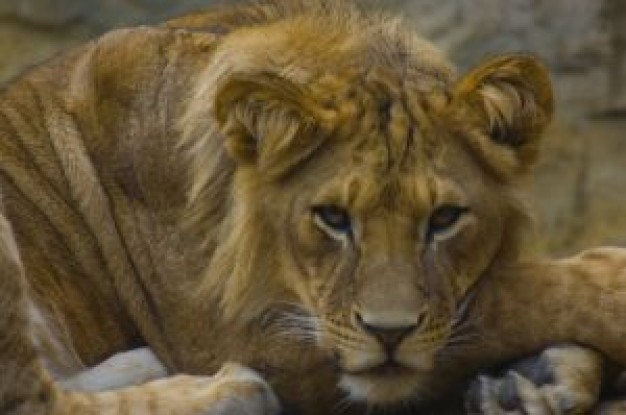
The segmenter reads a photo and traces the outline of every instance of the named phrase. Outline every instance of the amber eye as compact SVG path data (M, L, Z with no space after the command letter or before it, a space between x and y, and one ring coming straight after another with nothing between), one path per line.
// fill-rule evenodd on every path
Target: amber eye
M352 226L350 217L347 211L334 205L321 205L319 206L314 206L311 210L313 215L321 221L323 225L327 227L331 230L340 233L348 234L352 232Z
M457 222L461 216L468 212L469 209L465 207L450 205L444 205L437 208L430 216L427 235L430 238L436 234L447 230Z

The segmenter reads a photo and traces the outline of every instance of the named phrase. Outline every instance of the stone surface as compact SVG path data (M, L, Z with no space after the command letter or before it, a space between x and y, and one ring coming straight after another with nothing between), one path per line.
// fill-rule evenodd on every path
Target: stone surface
M9 80L26 68L44 60L59 51L86 40L94 34L90 28L82 26L74 26L65 30L58 31L43 27L26 24L11 20L0 21L0 82Z
M488 54L505 51L529 51L539 55L553 67L560 114L546 138L544 156L537 170L537 177L532 188L537 210L537 229L534 247L539 251L566 253L591 245L606 244L626 245L626 118L619 118L619 113L626 113L626 83L625 64L616 64L610 72L609 64L626 60L626 13L622 0L448 0L388 0L379 4L401 15L422 34L446 50L464 70ZM154 22L175 14L215 3L207 0L0 0L0 82L10 79L25 68L48 57L56 52L94 36L110 28L144 22ZM595 118L603 109L609 109L613 118ZM617 13L624 16L607 24L602 23Z
M589 246L608 244L626 246L626 173L626 119L587 120L580 125L561 123L550 130L546 137L544 156L538 167L533 192L534 204L537 208L536 250L560 253L571 253Z
M179 0L175 1L167 0L3 0L0 4L0 16L8 17L33 24L56 27L62 30L64 25L73 24L78 22L92 26L97 29L105 29L111 27L135 23L139 21L150 22L162 19L172 15L196 8L206 7L216 2L209 0Z

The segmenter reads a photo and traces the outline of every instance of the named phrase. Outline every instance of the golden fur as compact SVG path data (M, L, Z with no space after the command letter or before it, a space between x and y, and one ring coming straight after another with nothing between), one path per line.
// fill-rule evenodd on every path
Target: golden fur
M540 134L552 116L552 96L546 69L531 56L513 55L492 59L458 82L448 62L431 46L392 19L329 1L265 2L256 5L192 15L163 26L118 30L57 58L10 85L0 99L0 167L5 212L18 245L0 279L0 304L7 319L1 321L0 356L0 379L0 412L35 413L113 409L112 396L62 394L42 368L43 363L57 377L69 376L117 352L148 344L171 370L211 375L225 362L234 359L264 373L285 403L303 405L303 413L326 414L339 397L338 382L352 399L381 405L410 399L426 385L438 354L453 337L469 292L486 274L493 274L517 261L527 211L519 194L519 184L536 159ZM177 383L135 389L124 398L164 402L196 384L186 377ZM398 367L384 368L385 351L373 328L385 333L407 328L393 353ZM461 218L434 234L428 227L438 207L463 206ZM330 206L350 212L350 232L330 229L318 212ZM177 398L177 413L195 413Z

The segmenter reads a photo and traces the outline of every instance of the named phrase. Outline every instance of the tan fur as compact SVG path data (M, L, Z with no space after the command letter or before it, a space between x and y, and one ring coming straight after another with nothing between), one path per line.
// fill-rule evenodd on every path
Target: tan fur
M518 186L535 160L539 138L552 113L551 91L545 69L533 57L513 56L491 60L458 82L444 57L392 18L366 14L335 1L269 2L186 17L163 26L118 30L49 62L7 88L0 99L0 176L6 215L12 226L21 261L12 249L0 280L0 302L3 312L0 363L0 412L116 413L156 411L198 412L232 390L188 376L105 394L61 393L42 368L44 360L77 372L117 352L148 344L171 371L210 375L232 359L254 368L266 375L286 406L299 406L304 414L328 413L341 396L337 383L354 399L380 405L436 395L451 375L454 358L438 362L458 333L461 314L478 282L503 271L512 276L528 214ZM415 326L398 346L394 357L405 369L387 375L371 369L385 362L382 344L362 327L356 315L385 328ZM45 316L72 363L42 341L28 339L27 299ZM320 225L310 208L333 204L351 212L353 236L337 236ZM450 204L470 207L457 224L430 240L427 236L428 219L437 207ZM532 326L515 346L484 342L487 357L468 353L478 363L549 343L552 337L531 338ZM494 329L509 333L510 327L492 322ZM496 283L490 293L508 292ZM556 340L577 335L564 331ZM499 313L485 306L483 313ZM496 303L504 311L509 303ZM489 295L483 303L495 304Z

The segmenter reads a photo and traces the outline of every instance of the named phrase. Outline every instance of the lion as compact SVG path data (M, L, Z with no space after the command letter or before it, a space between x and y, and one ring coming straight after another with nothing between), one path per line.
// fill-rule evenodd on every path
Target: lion
M619 286L622 250L605 253L611 271L588 259L570 263L519 265L528 215L520 186L537 158L541 137L554 109L548 71L534 56L506 55L488 60L459 80L444 55L392 18L360 10L342 1L269 1L191 15L160 26L119 29L52 59L7 86L0 98L0 186L2 190L0 306L0 412L13 414L236 413L277 413L279 407L305 414L329 413L344 401L387 407L444 393L449 381L495 361L535 351L556 341L580 341L626 363L612 334L623 335L607 314L598 327L612 336L589 336L576 325L566 324L562 332L541 329L540 320L517 324L516 314L530 299L511 287L541 286L537 310L560 315L575 309L592 316L596 308L556 294L559 280L569 284L580 272L602 277ZM166 369L141 376L147 382L115 391L83 392L64 389L63 382L115 354L148 345ZM467 320L466 310L477 310L476 333L516 335L514 342L484 340L461 356L446 355ZM619 298L610 303L618 311L626 308ZM148 382L166 372L183 374Z

